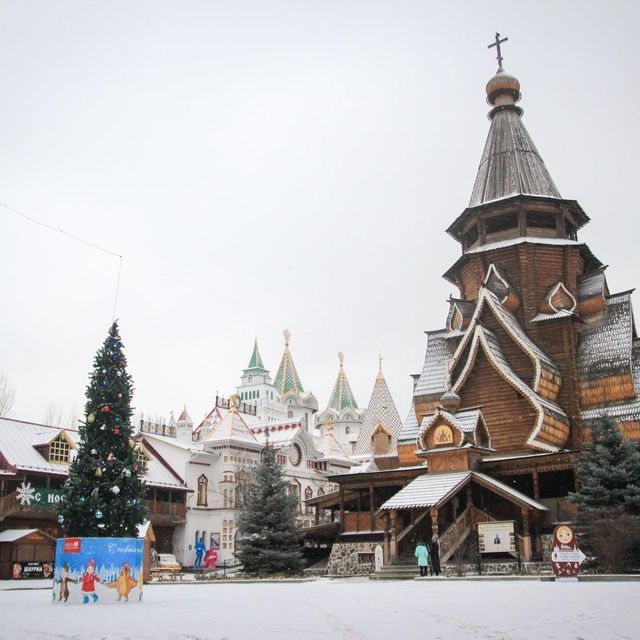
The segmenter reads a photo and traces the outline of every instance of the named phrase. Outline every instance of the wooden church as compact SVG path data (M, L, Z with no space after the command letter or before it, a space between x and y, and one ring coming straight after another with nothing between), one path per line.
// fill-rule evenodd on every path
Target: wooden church
M580 229L590 220L576 200L563 199L522 121L519 80L504 70L497 40L499 69L486 85L491 124L468 207L451 224L447 231L461 246L461 255L443 276L459 290L458 298L450 298L444 328L429 332L423 371L414 377L413 407L399 434L392 465L387 452L377 465L375 457L364 471L332 478L339 486L339 492L315 500L316 508L332 511L335 546L383 544L386 565L413 549L416 540L439 535L442 560L446 562L481 521L514 520L521 554L525 560L543 558L542 537L559 521L570 520L575 514L565 496L575 489L574 455L589 438L589 425L603 415L612 416L628 438L640 438L640 346L633 322L630 292L610 293L605 275L605 267L579 238Z

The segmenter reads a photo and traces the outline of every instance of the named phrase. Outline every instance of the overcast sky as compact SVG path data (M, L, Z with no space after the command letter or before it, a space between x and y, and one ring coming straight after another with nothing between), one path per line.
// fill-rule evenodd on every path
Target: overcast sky
M154 416L180 410L184 401L196 423L211 408L216 392L231 394L258 338L265 365L275 373L283 348L282 329L292 330L291 349L303 384L325 408L337 371L339 349L345 352L345 369L360 407L367 405L382 352L384 371L403 419L410 407L411 375L422 368L426 331L444 326L448 295L458 293L440 277L461 251L444 230L467 205L489 125L483 87L496 70L495 52L486 48L496 31L509 38L503 49L505 68L521 80L525 123L564 198L577 199L593 221L579 235L609 268L608 277L612 292L638 285L639 10L636 2L404 2L308 1L40 2L0 1L0 202L124 257L117 310L135 388L135 409ZM95 351L103 341L112 318L119 259L26 220L0 206L0 366L17 390L13 417L41 421L49 404L81 409Z

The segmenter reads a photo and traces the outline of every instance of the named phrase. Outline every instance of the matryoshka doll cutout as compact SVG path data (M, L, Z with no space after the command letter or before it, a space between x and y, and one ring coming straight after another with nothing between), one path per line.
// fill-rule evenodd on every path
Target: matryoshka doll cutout
M569 525L564 524L556 526L553 536L553 543L551 557L552 568L557 578L562 579L577 579L581 564L585 558L584 554L579 550L576 536L573 528Z

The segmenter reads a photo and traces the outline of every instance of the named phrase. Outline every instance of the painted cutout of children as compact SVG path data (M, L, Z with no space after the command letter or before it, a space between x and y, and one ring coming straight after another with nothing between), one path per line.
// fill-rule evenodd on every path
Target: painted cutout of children
M58 601L64 600L65 604L67 602L69 595L68 582L77 583L78 581L70 577L69 569L69 565L66 561L63 565L61 572L60 577L57 581L60 585L59 590Z
M201 536L197 541L195 545L195 560L194 567L197 568L201 567L202 565L203 556L206 550L205 545L204 536Z
M98 596L95 592L95 583L100 581L100 579L96 574L96 563L92 558L87 564L86 568L81 580L82 585L81 589L83 596L83 604L87 604L89 601L90 596L94 603L98 601Z
M218 553L212 546L206 553L204 559L204 567L208 569L215 569L217 564L218 557Z
M415 552L415 556L417 559L421 577L425 577L427 573L429 561L429 553L425 544L421 541L419 541L416 547Z

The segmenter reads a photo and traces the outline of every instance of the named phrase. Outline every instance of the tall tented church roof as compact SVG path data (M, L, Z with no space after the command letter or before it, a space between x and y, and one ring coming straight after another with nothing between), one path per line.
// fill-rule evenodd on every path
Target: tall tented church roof
M522 121L522 109L516 105L520 98L520 85L517 79L500 68L487 85L488 102L495 107L490 111L491 124L468 207L474 207L482 204L516 195L529 195L562 198L528 132Z
M341 351L338 355L340 364L339 370L333 390L329 400L328 407L338 412L348 408L356 410L357 405L344 370L344 356Z
M259 369L258 370L266 371L258 348L257 337L254 342L254 346L250 361L246 370L247 371Z
M356 455L369 453L371 449L371 437L376 426L381 423L392 435L392 447L395 451L398 436L402 427L402 423L381 368L377 375L369 403L362 416L362 422L355 450Z
M290 331L284 330L285 346L281 361L274 380L274 385L281 396L292 391L296 393L301 394L304 390L299 377L289 349L289 344L291 336Z

